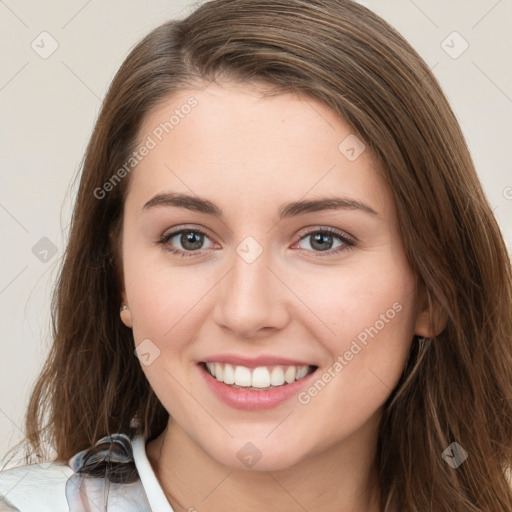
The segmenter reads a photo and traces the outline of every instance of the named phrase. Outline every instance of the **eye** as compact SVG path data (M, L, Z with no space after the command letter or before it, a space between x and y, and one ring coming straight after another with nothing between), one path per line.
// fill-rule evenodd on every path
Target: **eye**
M355 245L355 241L345 233L331 228L322 228L302 235L299 244L305 240L310 239L309 245L312 247L315 253L319 253L318 256L328 256L336 254L349 249ZM336 249L332 249L333 244L336 239L340 242Z
M173 253L182 257L195 256L201 254L204 249L208 249L203 246L205 238L210 240L207 234L199 228L183 228L162 235L158 243L162 245L166 251ZM310 245L315 253L322 257L336 254L349 249L355 245L355 241L345 233L331 228L323 228L301 234L301 238L296 245L310 238ZM339 244L334 250L332 246L335 240L338 240ZM181 245L182 249L176 247L177 244Z
M178 230L162 235L158 243L162 245L165 250L183 257L189 256L193 256L197 253L202 251L205 237L209 239L208 235L202 230L195 228L187 228ZM175 244L181 244L183 249L175 248Z

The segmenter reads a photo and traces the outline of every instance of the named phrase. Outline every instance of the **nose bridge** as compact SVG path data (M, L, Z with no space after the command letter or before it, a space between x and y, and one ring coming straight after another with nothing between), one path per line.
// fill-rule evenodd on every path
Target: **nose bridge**
M246 237L237 247L233 257L231 270L225 278L217 305L217 322L242 335L250 335L265 327L279 327L279 318L284 318L279 312L280 308L281 291L278 281L271 270L272 266L272 255L270 249L264 247L252 237Z
M271 276L269 269L271 262L271 255L268 249L264 250L262 246L256 246L254 241L248 240L243 242L236 248L236 255L233 260L233 268L231 274L234 288L240 291L244 296L250 300L250 296L263 298L267 293L269 277Z

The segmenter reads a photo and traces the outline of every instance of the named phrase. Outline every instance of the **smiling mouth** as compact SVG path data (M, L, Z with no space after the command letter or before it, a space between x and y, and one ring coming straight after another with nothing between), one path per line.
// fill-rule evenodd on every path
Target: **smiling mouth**
M266 391L282 387L304 378L314 372L319 367L312 365L295 366L291 365L262 366L253 368L225 363L211 362L207 363L203 362L199 365L215 379L233 388L254 391Z

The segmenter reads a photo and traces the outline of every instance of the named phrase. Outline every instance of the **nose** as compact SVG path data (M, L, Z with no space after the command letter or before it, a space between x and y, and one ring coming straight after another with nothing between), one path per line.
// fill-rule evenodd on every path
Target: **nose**
M268 336L274 331L284 328L289 320L288 302L289 292L282 277L273 269L270 255L264 250L255 261L249 262L235 252L232 266L219 285L214 317L217 324L225 330L229 330L237 339L244 339L253 340Z

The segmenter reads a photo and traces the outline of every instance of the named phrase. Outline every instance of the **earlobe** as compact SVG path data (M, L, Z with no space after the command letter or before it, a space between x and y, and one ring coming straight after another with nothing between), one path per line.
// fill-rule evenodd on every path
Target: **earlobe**
M416 319L415 330L415 335L424 338L432 338L440 334L446 327L448 320L448 314L436 300L429 300L428 292L423 291Z
M109 233L110 243L110 249L113 255L113 264L117 282L121 291L121 303L120 314L121 320L125 326L132 329L132 316L127 304L127 300L124 279L122 260L121 235L121 220L119 220L113 230Z
M120 309L120 314L121 320L126 327L132 328L133 324L132 323L132 316L130 311L127 305L125 303Z

